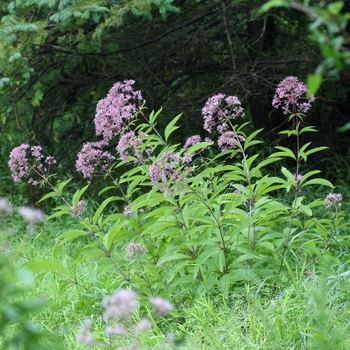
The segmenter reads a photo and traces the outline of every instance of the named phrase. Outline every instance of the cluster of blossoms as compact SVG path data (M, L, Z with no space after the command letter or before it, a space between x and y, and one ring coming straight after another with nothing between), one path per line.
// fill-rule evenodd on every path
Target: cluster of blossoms
M233 129L232 120L246 116L239 100L236 96L227 96L224 94L217 94L208 99L202 110L202 114L204 119L204 129L211 133L215 127L219 135L218 144L221 150L224 151L236 148L240 143L245 141L244 137L236 133Z
M50 166L56 163L56 161L52 156L45 157L42 153L42 148L39 146L33 146L31 147L27 144L22 144L11 151L10 155L10 159L8 164L12 173L12 177L14 181L19 182L23 177L28 177L28 183L33 185L37 185L44 181L47 177L49 173ZM27 155L27 150L30 149L33 160L32 162L29 162ZM39 181L38 179L34 180L30 175L33 173L39 176Z
M0 216L3 215L7 215L13 213L13 207L7 199L5 198L0 197Z
M132 80L125 80L122 82L117 82L110 90L105 98L100 100L96 107L95 124L95 130L97 135L102 135L103 140L84 144L78 155L78 159L76 162L76 171L83 172L84 178L88 178L90 183L92 178L98 171L104 174L109 174L111 167L111 162L116 158L107 151L103 151L103 147L106 147L115 136L120 135L127 129L135 114L140 111L145 101L142 96L141 91L133 89L132 85L136 82ZM130 154L127 149L132 149L132 154L139 158L141 152L139 149L143 141L132 132L122 135L116 149L122 160L126 162ZM142 138L147 134L139 133ZM145 152L152 152L149 148Z
M134 156L137 163L142 163L143 159L142 154L142 150L141 146L143 145L143 139L148 136L146 133L142 132L139 133L139 136L136 136L135 131L131 131L126 133L121 136L117 146L116 150L119 154L120 158L123 162L127 162L129 157L130 156ZM150 156L152 152L152 148L147 146L146 151L147 155Z
M77 170L83 173L84 178L88 178L90 183L93 176L99 171L103 174L109 173L112 165L112 161L116 158L107 151L103 151L102 148L108 144L104 140L96 142L89 142L84 144L81 151L78 154L78 158L75 165Z
M144 102L145 102L140 91L139 90L135 91L131 86L136 82L132 80L124 80L124 82L116 82L110 90L105 98L99 101L96 109L95 124L96 134L103 136L104 140L109 141L114 137L120 134L124 130L125 130L136 113L139 112Z
M109 324L105 328L106 335L110 338L118 336L128 337L132 342L131 349L139 349L138 340L138 335L143 332L147 331L153 327L151 320L147 317L143 317L139 322L135 323L132 318L136 315L138 307L138 294L130 290L122 289L110 296L106 296L102 301L102 305L105 309L103 315L103 321ZM82 344L91 346L100 345L94 338L92 334L92 324L91 320L85 320L82 325L79 333L77 336L77 341ZM150 297L149 300L156 318L162 317L172 311L173 307L168 301L158 297Z
M315 99L314 94L308 98L302 96L308 92L307 85L304 83L299 81L297 77L289 76L280 82L276 90L273 100L272 104L276 109L280 107L282 108L284 114L291 113L291 114L300 113L305 113L311 108L311 104ZM307 99L307 102L298 102L302 99Z
M328 194L325 199L325 201L330 202L330 203L326 205L326 208L330 209L340 207L342 202L343 198L342 194Z
M185 184L188 176L192 173L192 169L188 168L188 163L190 163L192 159L192 155L188 155L180 156L174 152L170 151L162 154L162 158L161 158L154 162L150 167L150 179L152 183L155 188L160 183L162 184L160 189L162 192L166 191L170 191L169 187L169 183L180 184Z
M127 259L132 260L136 257L138 253L142 255L145 255L148 251L148 249L144 246L137 243L132 243L126 247L126 249L128 253Z
M76 217L81 215L85 210L85 208L87 204L85 201L81 200L79 200L75 208L72 208L72 217Z

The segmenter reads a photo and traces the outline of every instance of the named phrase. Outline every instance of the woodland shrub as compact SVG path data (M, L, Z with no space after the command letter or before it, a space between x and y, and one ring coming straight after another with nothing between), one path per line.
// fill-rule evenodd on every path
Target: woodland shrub
M220 93L208 99L202 110L207 137L193 135L181 144L171 144L172 134L177 130L181 115L176 116L166 127L163 135L157 129L157 121L162 117L162 109L148 114L142 93L133 89L134 81L117 82L97 105L95 121L96 134L101 136L101 141L84 143L76 162L76 169L83 174L89 184L72 194L65 190L72 179L55 184L51 168L55 166L55 158L43 155L42 147L23 144L11 152L9 164L14 181L26 180L33 185L48 186L51 190L40 201L55 197L62 201L46 219L51 220L67 215L75 217L80 226L58 236L61 245L72 240L81 240L81 249L73 264L100 259L103 272L95 285L102 301L104 294L123 289L133 289L143 296L160 296L175 303L201 295L221 294L227 299L233 290L239 290L248 284L272 291L289 284L295 275L304 276L315 272L319 261L326 260L330 265L344 263L348 258L344 214L341 210L342 194L330 193L333 187L331 183L319 176L319 171L306 164L310 155L322 151L326 147L312 147L311 143L303 143L303 134L317 131L312 126L308 126L306 114L315 98L307 95L307 86L291 75L278 84L272 103L275 108L282 108L289 128L280 133L283 137L294 138L295 149L276 145L276 151L267 157L259 155L259 129L248 135L243 132L248 123L241 123L245 113L238 98ZM107 196L91 214L91 203L84 199L84 194L96 176L103 176L107 186L99 193ZM282 166L279 174L270 174L271 164L282 164L288 159L294 161L294 166L288 169ZM324 190L323 198L314 198L304 194L309 186Z

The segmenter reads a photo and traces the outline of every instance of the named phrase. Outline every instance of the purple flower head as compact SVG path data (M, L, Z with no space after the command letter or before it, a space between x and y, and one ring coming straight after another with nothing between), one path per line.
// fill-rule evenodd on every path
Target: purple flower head
M5 215L10 214L13 212L13 207L6 198L4 198L0 197L0 215L5 214Z
M160 189L162 193L163 191L171 191L168 185L170 182L176 184L181 184L185 186L187 177L191 174L192 171L186 164L190 162L192 159L191 155L186 155L182 157L175 153L171 151L162 154L162 157L153 163L150 167L150 179L152 183L156 188L160 182L162 185Z
M92 346L97 345L97 344L92 335L92 321L89 319L85 319L81 326L80 330L76 338L78 343L85 345Z
M95 121L96 135L102 135L107 142L120 133L127 127L135 114L141 110L144 100L140 91L133 90L132 85L136 82L132 80L124 80L124 82L116 82L110 90L106 97L98 102L96 110Z
M158 315L163 316L169 313L169 312L173 310L173 307L170 302L160 297L150 297L149 299L152 305L154 310Z
M78 172L83 172L84 178L88 178L90 182L94 175L99 174L108 174L111 168L111 164L115 157L111 155L108 151L103 151L102 149L107 143L103 139L102 141L85 143L82 148L82 149L78 154L78 158L75 165Z
M291 113L305 113L311 108L311 104L315 99L314 95L309 97L306 102L300 102L298 101L307 98L302 96L309 92L305 83L299 81L297 77L289 76L279 83L274 96L272 104L276 109L280 107L282 108L284 114Z
M131 132L126 133L121 136L117 146L116 150L119 154L122 161L127 162L129 156L135 156L137 160L136 162L141 163L143 162L142 152L143 138L149 136L141 131L138 138L133 131L129 131ZM147 155L150 156L149 152L146 150Z
M194 135L190 137L186 140L186 141L183 147L184 150L186 150L191 146L195 145L201 142L201 137L198 135Z
M33 146L31 147L27 144L22 144L11 151L10 155L10 159L8 164L12 173L12 177L14 181L19 182L22 178L29 177L28 182L34 185L38 185L45 180L49 173L50 165L56 163L56 160L50 156L46 157L41 153L43 149L39 146ZM27 150L30 148L32 158L31 162L27 157ZM31 173L40 178L35 181L31 176L30 178Z
M79 200L75 208L72 208L72 217L76 217L81 215L84 211L87 204L86 202L81 200L80 202Z
M245 138L241 135L240 135L233 131L226 131L220 136L218 140L218 144L221 149L222 153L223 152L230 149L235 149L240 143L245 141Z
M328 194L325 199L325 201L330 202L330 203L326 205L326 208L331 209L334 207L336 208L341 206L343 198L342 194Z
M132 260L136 257L138 253L142 255L145 255L148 251L148 249L144 246L137 243L131 243L130 245L126 247L128 254L127 258L130 260Z
M245 117L244 111L239 100L236 96L227 96L227 98L225 94L218 94L209 98L206 103L202 110L202 114L204 118L204 129L211 133L214 128L217 124L217 131L221 134L227 131L229 126L230 120L241 117Z
M123 289L110 296L106 296L102 301L102 305L105 309L103 316L103 320L106 321L116 318L127 319L131 316L135 314L138 303L137 296L136 292L129 290Z
M28 226L33 226L37 223L43 221L44 221L45 217L44 213L39 209L27 207L20 207L18 211L19 213L23 218L26 222Z

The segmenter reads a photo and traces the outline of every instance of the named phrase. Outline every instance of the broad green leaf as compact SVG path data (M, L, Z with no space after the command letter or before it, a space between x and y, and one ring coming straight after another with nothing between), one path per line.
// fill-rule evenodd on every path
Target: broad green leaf
M165 137L165 141L167 142L172 132L179 128L179 126L175 126L176 122L179 120L182 115L182 113L181 113L172 120L166 127L164 133Z
M111 229L108 233L103 236L103 244L108 251L110 251L111 248L113 243L114 243L114 238L118 235L121 230L127 223L128 222L124 221Z
M26 266L27 267L33 271L47 270L49 271L58 272L62 273L66 275L70 272L61 264L51 260L34 260L29 262Z
M296 157L292 150L289 149L285 147L280 146L276 146L276 148L280 150L280 152L276 152L270 155L269 158L276 157L289 157L295 160L296 160Z
M162 111L162 107L156 112L152 111L150 114L149 118L150 124L154 126L156 120L158 116Z
M230 274L224 274L218 281L218 287L219 289L222 293L225 299L227 300L228 296L229 296L229 292L231 283L231 278Z
M331 182L325 179L319 178L315 178L317 179L312 179L304 183L300 186L303 187L310 185L320 185L327 186L333 188L335 188L334 187Z
M74 196L73 194L72 202L74 209L77 205L77 204L79 201L81 197L87 189L90 186L88 185L85 186L81 189L75 192Z
M260 8L257 13L259 16L267 12L273 8L278 7L288 7L290 6L287 0L270 0L262 6Z
M316 94L319 88L322 81L322 74L318 73L313 73L315 74L309 74L307 77L308 95L309 96Z
M51 192L50 192L43 196L40 200L35 203L37 203L41 202L49 198L53 197L57 197L60 195L57 192L53 191Z
M160 258L157 264L159 266L165 263L166 262L170 261L186 259L190 260L190 257L187 255L182 253L174 252L175 253L166 254Z
M86 235L90 235L91 234L87 231L86 231L75 229L76 230L71 230L64 233L59 236L58 238L61 240L60 245L64 244L64 243L73 239L77 237Z
M60 183L57 188L58 192L58 193L62 194L64 188L73 178L72 176L71 178L67 180Z
M118 200L120 200L120 197L116 196L118 197L110 197L103 201L97 210L93 218L93 224L95 225L100 217L103 211L107 205L111 202Z

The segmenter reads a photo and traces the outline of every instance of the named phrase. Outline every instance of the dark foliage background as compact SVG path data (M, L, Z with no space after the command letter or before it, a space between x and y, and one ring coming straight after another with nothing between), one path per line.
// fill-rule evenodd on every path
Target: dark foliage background
M13 191L7 166L8 155L12 147L24 142L40 144L47 153L56 157L64 174L74 173L75 156L85 141L96 139L93 122L96 104L117 80L135 79L137 89L142 90L149 111L164 107L160 128L180 112L184 112L177 141L181 142L188 136L195 133L203 134L201 110L208 97L219 92L238 96L247 114L246 120L252 120L251 129L262 128L267 147L260 152L271 152L273 146L288 144L289 140L279 136L278 131L285 127L285 116L271 107L275 87L285 76L294 75L305 81L325 57L308 28L312 20L304 13L289 7L274 8L258 17L256 12L266 1L224 0L220 1L208 0L142 0L108 1L68 0L62 1L4 0L0 6L1 23L0 28L1 47L0 62L1 192ZM330 180L349 180L348 167L348 132L340 133L336 130L349 121L349 65L333 74L324 75L324 80L316 95L316 100L305 121L318 129L311 140L316 145L326 145L331 149L312 159ZM316 3L320 8L332 2ZM343 12L350 11L346 3Z

